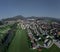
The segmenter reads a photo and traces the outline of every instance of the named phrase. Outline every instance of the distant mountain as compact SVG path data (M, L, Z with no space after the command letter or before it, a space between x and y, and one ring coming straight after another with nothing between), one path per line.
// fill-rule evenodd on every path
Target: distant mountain
M48 20L55 21L60 23L60 19L51 17L42 17L43 20Z
M47 17L37 17L31 16L33 17L27 17L27 19L32 19L43 20L48 20L55 21L60 23L60 18L58 19L59 18Z
M26 18L21 15L17 15L19 16L15 16L10 18L2 19L4 21L11 21L15 20L22 19L22 20Z
M3 21L9 21L21 19L23 20L32 19L36 19L43 20L47 20L56 21L60 23L60 19L51 17L38 17L34 16L28 17L23 17L22 15L18 15L10 18L3 19Z
M32 16L30 17L25 18L27 19L38 19L40 17Z

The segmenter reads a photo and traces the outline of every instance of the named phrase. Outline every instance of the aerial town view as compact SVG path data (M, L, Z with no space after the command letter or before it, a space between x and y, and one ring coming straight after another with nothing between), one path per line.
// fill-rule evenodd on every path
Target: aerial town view
M6 0L0 0L0 52L60 52L60 13L59 15L60 11L60 0L8 0L10 1Z

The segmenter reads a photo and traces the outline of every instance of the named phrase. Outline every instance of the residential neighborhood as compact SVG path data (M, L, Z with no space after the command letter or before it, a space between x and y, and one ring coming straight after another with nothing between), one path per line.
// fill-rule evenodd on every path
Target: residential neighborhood
M48 49L49 48L54 44L58 47L60 48L60 32L59 34L60 30L60 23L56 22L51 22L43 20L34 20L30 19L28 22L30 23L23 22L27 25L25 26L28 32L28 36L30 40L29 39L30 43L30 48L35 49L37 49L40 48L38 49L43 48L41 49L46 48ZM22 28L24 26L23 24Z

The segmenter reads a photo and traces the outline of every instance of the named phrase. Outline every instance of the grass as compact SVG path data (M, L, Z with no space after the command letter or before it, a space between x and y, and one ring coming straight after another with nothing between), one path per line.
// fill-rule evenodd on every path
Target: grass
M60 48L58 48L54 43L51 48L47 49L43 49L42 52L60 52Z
M26 30L18 29L14 38L12 41L12 42L9 47L7 51L8 52L37 52L37 50L30 49L28 45L28 44L27 40L28 42L27 38L27 34Z
M37 42L39 43L39 44L43 46L44 42L41 40Z

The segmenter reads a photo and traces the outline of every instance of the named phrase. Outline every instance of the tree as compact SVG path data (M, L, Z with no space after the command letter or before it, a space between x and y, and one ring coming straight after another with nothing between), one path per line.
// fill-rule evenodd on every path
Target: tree
M3 25L2 21L0 21L0 25Z

